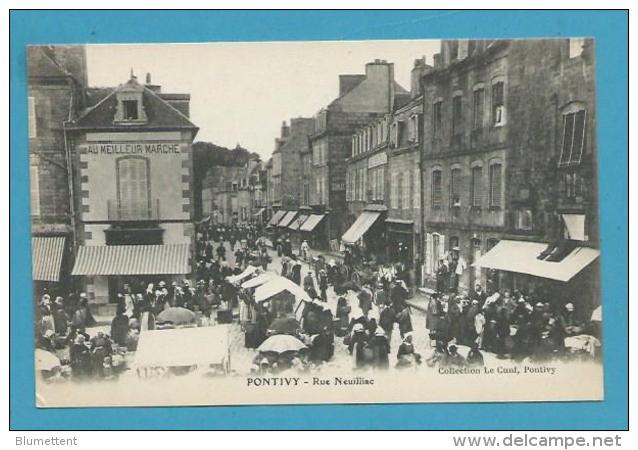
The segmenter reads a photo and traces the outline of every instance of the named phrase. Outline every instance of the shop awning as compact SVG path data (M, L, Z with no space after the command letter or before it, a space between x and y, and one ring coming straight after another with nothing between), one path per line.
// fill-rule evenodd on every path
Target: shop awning
M277 225L279 221L283 218L287 211L281 210L276 212L275 213L271 218L268 224L269 225L273 226Z
M562 214L563 221L564 221L568 238L572 240L584 241L586 240L585 231L585 215L581 214Z
M299 230L301 231L305 231L309 232L313 231L316 226L320 223L325 216L326 215L323 215L311 214L304 223L300 226Z
M352 244L359 240L377 220L380 217L381 213L376 212L364 211L356 220L350 228L346 232L342 237L341 240L346 243Z
M277 226L280 227L287 227L292 221L297 213L296 211L289 211L278 224Z
M55 282L59 281L61 266L64 250L65 237L32 237L32 254L33 258L32 265L32 279L35 281L50 281Z
M172 274L189 274L189 262L190 246L186 244L168 244L166 245L133 245L111 246L80 246L78 252L72 275L149 275Z
M309 215L304 215L300 214L298 217L291 222L288 228L292 230L298 230L303 223L307 220L308 216Z
M598 250L586 247L577 247L562 260L557 262L542 261L536 258L548 247L546 243L506 240L502 240L493 248L475 262L473 266L496 269L567 282L591 263L600 255Z
M258 217L262 215L265 210L265 208L260 208L255 214L254 212L254 216Z

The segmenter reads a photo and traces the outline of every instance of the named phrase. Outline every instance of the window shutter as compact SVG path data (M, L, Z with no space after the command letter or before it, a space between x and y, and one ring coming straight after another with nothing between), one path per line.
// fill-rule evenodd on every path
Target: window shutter
M442 259L444 258L445 252L445 235L441 234L439 238L439 258Z
M426 273L431 274L432 274L432 236L431 232L426 234L425 263L425 269Z
M420 172L418 167L414 168L413 183L413 209L420 209L420 190L421 192L420 185L421 187L420 178Z

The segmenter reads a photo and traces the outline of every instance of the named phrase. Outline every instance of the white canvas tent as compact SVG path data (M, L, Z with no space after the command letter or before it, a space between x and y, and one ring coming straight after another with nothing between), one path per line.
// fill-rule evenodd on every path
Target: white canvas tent
M227 277L227 280L231 283L237 283L245 279L253 274L257 271L257 267L250 265L248 266L247 266L245 270L239 274L230 276Z
M270 281L278 276L270 272L265 272L261 274L244 282L241 286L244 289L257 287L262 285Z
M140 334L134 363L137 368L199 366L204 367L212 365L222 366L226 371L230 371L229 327L225 325L220 326L146 331Z
M286 291L292 294L299 300L309 302L313 301L304 290L300 286L285 278L277 275L276 277L264 284L258 287L255 291L254 297L256 302L262 302L281 292Z

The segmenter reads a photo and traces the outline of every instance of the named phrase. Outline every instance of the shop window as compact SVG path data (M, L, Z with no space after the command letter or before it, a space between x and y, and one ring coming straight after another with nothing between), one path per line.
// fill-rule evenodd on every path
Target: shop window
M474 208L481 208L482 204L482 167L478 166L472 168L471 175L471 206Z
M579 164L581 161L585 143L586 119L586 112L583 108L579 110L569 112L563 114L563 127L560 160L559 158L559 167Z
M434 170L432 173L432 209L438 209L441 207L442 193L442 172L439 170Z
M117 164L118 207L119 217L123 219L139 219L150 218L149 167L149 163L148 159L139 157L125 157L118 159Z
M501 164L492 164L489 169L489 190L489 200L490 208L496 209L502 207L502 168Z
M492 86L492 121L494 126L501 126L505 124L506 117L505 116L504 89L504 81L496 81Z
M450 175L450 208L457 208L461 206L460 189L461 191L461 169L457 168L451 170Z

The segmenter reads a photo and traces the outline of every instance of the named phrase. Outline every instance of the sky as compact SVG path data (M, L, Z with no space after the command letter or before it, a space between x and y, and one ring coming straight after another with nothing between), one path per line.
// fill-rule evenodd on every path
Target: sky
M253 43L159 44L125 45L87 45L87 58L89 85L97 87L116 86L127 81L132 69L139 81L144 82L146 73L151 73L152 83L162 85L162 92L191 93L190 120L200 128L196 141L206 141L232 148L238 143L250 150L259 153L264 161L270 157L282 122L293 117L311 117L338 96L338 75L343 74L363 74L366 63L380 58L394 63L395 80L406 89L410 89L410 73L415 59L425 56L427 64L432 64L432 56L439 51L439 40L394 41L289 42Z

